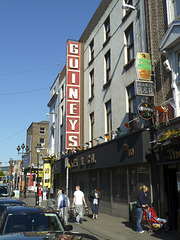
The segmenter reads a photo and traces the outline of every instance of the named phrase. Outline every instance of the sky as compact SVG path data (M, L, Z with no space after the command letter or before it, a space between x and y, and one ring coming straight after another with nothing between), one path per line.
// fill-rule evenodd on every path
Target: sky
M66 43L68 39L79 40L82 34L101 1L101 0L31 0L0 0L0 100L1 104L0 119L0 162L4 165L8 165L11 157L14 161L20 159L22 154L18 155L17 146L23 143L26 144L26 131L32 122L39 122L44 120L48 121L49 117L45 114L49 112L47 105L50 99L50 88L58 74L64 68L66 61Z

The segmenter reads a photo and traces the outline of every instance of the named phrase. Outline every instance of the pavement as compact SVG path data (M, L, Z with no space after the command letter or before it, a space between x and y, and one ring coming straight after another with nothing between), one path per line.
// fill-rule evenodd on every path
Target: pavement
M84 216L84 220L82 224L78 224L73 222L69 222L73 227L73 232L89 233L95 236L100 240L135 240L133 239L140 240L144 239L149 240L180 240L180 235L178 235L177 231L169 230L171 231L165 232L160 229L156 231L151 235L148 232L149 229L146 227L144 227L144 233L138 233L133 230L131 225L129 221L125 219L117 217L116 217L103 213L100 212L98 216L98 220L92 220L91 218L91 214L88 216ZM27 205L31 205L35 204L35 200L34 195L30 196L27 196L27 198L22 199ZM48 201L43 201L41 206L46 206L47 202Z

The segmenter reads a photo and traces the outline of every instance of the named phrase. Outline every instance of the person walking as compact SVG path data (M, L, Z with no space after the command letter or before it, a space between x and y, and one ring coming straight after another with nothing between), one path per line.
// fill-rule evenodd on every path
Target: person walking
M93 217L92 215L92 220L96 219L96 220L98 219L99 207L100 195L99 190L97 187L91 194L90 196L91 200L92 211Z
M68 212L70 209L70 205L69 198L67 201L66 196L64 189L63 191L62 189L62 193L59 200L59 206L58 204L59 210L59 216L66 222L67 222L66 219L66 205L68 202Z
M46 186L44 186L43 189L43 200L47 200L47 190L48 190Z
M80 186L76 186L76 191L74 192L74 196L72 206L76 208L75 209L77 213L76 219L76 223L82 223L83 221L83 202L86 208L87 206L85 199L84 194L80 189Z
M145 232L144 231L141 225L141 221L143 213L143 209L147 207L148 207L148 199L147 195L148 187L144 185L141 187L140 188L140 192L138 196L136 209L137 215L137 223L136 221L137 228L136 232L141 233Z
M39 206L41 206L43 194L43 193L41 186L38 190L39 200Z

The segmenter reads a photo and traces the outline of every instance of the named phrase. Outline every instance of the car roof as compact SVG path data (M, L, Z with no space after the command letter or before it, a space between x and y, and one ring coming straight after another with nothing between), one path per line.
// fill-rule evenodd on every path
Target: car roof
M26 240L28 236L28 240L42 240L46 239L48 240L52 239L56 240L61 239L76 239L74 240L80 239L84 240L82 239L98 240L96 237L89 234L73 232L36 232L26 232L22 233L17 233L1 235L0 238L0 240L2 239L3 240Z
M42 208L38 207L34 207L20 206L9 206L5 209L7 210L7 214L14 213L34 213L47 212Z
M8 198L0 197L0 205L4 204L8 204L6 203L11 204L11 203L14 204L26 204L22 201L17 199L10 198L6 197Z
M3 186L9 187L8 184L2 183L1 182L0 187Z

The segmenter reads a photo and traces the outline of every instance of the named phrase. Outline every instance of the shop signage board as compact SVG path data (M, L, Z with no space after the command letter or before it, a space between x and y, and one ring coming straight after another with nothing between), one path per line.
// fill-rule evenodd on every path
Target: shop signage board
M67 87L66 91L67 95L67 100L66 104L67 108L66 117L66 149L69 149L74 148L80 145L80 43L75 41L67 41L67 76Z
M139 116L144 120L149 120L153 117L154 109L148 102L143 102L139 104L137 110Z
M151 80L151 62L150 57L148 53L137 53L136 60L136 68L137 76L138 80Z
M154 96L154 83L151 81L146 81L136 80L134 84L135 88L135 95L142 96Z

